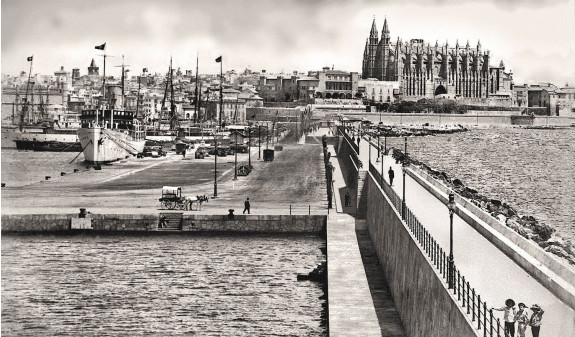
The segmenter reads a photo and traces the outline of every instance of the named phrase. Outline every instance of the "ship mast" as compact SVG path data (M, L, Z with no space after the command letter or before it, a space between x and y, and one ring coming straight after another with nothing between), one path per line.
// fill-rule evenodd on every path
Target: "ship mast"
M195 92L195 96L196 102L194 112L194 123L197 123L198 121L199 100L199 93L198 89L199 79L199 72L198 74L199 68L199 51L197 54L196 73L196 79Z
M172 62L172 58L170 58L170 64L168 73L166 79L166 84L163 98L161 102L161 107L158 120L158 132L160 131L161 127L161 123L162 115L164 111L165 107L165 103L168 92L169 79L171 74Z
M174 131L177 127L178 122L177 117L176 110L176 106L174 102L174 95L173 76L174 68L170 65L170 88L171 92L170 111L170 129Z
M28 106L28 99L27 99L29 88L32 70L33 58L33 54L32 56L27 58L27 59L30 63L29 75L27 84L26 89L25 98L25 102L21 112L20 120L20 124L19 128L22 132L25 116L27 114Z

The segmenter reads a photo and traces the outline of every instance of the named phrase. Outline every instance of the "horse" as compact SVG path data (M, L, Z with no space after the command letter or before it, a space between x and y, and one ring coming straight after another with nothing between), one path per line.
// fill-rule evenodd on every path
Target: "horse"
M184 200L186 210L193 210L192 207L194 202L198 202L198 210L201 210L201 206L203 202L208 202L209 198L205 195L196 195L198 196L190 197L185 197L185 202Z

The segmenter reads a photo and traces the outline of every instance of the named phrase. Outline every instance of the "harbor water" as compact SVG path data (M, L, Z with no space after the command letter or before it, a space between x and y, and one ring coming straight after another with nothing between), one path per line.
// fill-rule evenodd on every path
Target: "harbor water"
M458 178L467 186L475 189L481 194L493 199L497 199L508 204L516 209L520 215L530 215L556 229L556 234L575 243L575 219L572 211L575 207L575 176L573 166L575 162L575 128L553 129L531 129L506 127L502 128L479 129L455 134L408 138L408 152L410 156L427 164L433 169L444 172L452 178ZM404 138L388 138L387 145L403 150L404 146Z
M297 274L308 273L325 259L319 248L324 244L320 236L194 236L174 235L152 236L52 236L48 235L28 236L3 236L2 237L2 336L111 336L144 335L185 336L322 336L327 330L321 326L322 300L318 299L323 293L317 283L296 280Z

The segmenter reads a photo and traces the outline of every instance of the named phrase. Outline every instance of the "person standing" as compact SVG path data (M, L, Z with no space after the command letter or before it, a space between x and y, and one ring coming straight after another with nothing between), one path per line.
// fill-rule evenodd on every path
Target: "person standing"
M345 195L344 196L344 203L345 207L349 207L350 205L350 198L349 191L346 191Z
M392 186L394 177L394 172L391 166L388 171L389 180L390 182L390 186Z
M515 316L516 318L515 302L511 299L507 299L505 302L505 306L500 308L490 308L493 310L500 311L504 311L504 323L505 321L504 329L506 337L515 337Z
M515 319L516 320L518 324L517 328L518 336L521 337L525 337L525 332L529 323L529 319L525 304L523 303L519 303L518 305L519 309L516 314Z
M529 321L529 325L531 326L532 334L533 337L539 337L540 330L541 326L542 314L543 316L544 312L539 305L535 304L530 308L533 313Z
M247 210L248 214L250 214L250 206L251 208L250 202L248 197L244 203L244 208L243 213L244 215Z

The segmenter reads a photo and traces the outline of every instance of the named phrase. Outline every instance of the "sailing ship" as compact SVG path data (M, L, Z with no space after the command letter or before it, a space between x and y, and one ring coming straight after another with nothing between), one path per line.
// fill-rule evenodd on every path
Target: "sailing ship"
M7 129L6 138L15 143L17 149L23 150L46 151L81 151L81 146L76 131L79 126L79 120L76 114L69 113L63 106L55 104L49 105L50 95L50 88L49 83L46 87L46 93L45 100L41 91L39 96L40 100L39 104L34 104L34 98L35 82L31 81L31 77L33 61L33 55L27 59L30 63L30 69L26 86L26 92L25 97L21 100L18 94L18 90L16 87L16 100L13 104L15 110L16 106L20 107L19 130L13 129ZM12 123L16 124L16 115L14 110L12 119Z
M118 100L117 85L106 86L105 63L106 58L105 43L95 48L104 51L104 61L103 94L100 108L83 110L80 117L82 127L78 129L78 136L81 143L85 161L97 164L118 161L143 152L145 141L143 125L137 118L135 112L126 110L124 105L124 64L122 64L122 79L121 102ZM110 95L106 101L106 93L107 89L111 89Z

